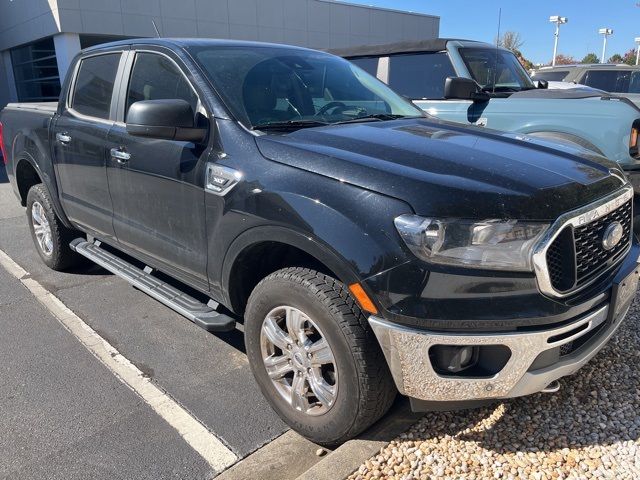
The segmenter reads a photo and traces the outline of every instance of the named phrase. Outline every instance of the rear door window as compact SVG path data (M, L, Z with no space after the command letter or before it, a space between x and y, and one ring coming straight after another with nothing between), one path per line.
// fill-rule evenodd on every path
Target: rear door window
M129 84L126 107L127 111L132 104L138 101L149 100L180 99L184 100L192 106L193 111L197 112L198 97L179 68L168 58L159 54L143 52L137 53Z
M71 106L77 113L101 119L109 119L112 96L121 53L104 54L86 58L81 61L75 83Z
M350 59L350 63L351 62L366 72L375 77L377 75L377 71L379 58L377 57L364 57L358 58Z
M448 55L445 51L444 52L426 53L394 55L390 57L389 86L405 97L412 99L442 99L444 95L444 86L446 78L457 76Z
M582 83L594 88L600 89L609 92L620 93L636 93L638 88L638 80L636 77L639 72L634 72L630 70L619 71L613 70L592 70L587 72ZM630 92L630 85L633 86L634 91ZM632 73L634 78L632 82Z

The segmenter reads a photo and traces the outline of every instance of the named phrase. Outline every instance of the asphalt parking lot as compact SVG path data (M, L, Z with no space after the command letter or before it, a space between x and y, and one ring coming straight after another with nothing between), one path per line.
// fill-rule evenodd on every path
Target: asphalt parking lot
M0 322L4 334L0 336L0 463L0 478L37 479L135 478L238 479L286 480L298 478L317 466L326 478L345 478L357 465L420 418L409 412L407 402L400 399L388 416L359 438L342 446L338 455L331 457L332 468L321 465L326 451L291 431L273 412L255 385L244 350L242 325L230 333L210 334L115 276L91 263L71 272L60 273L50 270L41 262L30 236L24 211L11 190L4 168L0 168ZM104 361L90 343L107 343L111 356L125 359L139 374L201 428L224 450L224 468L209 460L218 453L201 455L186 438L181 419L168 419L162 414L164 403L154 406ZM31 284L60 300L81 325L95 336L87 345L59 315L45 308L36 294L25 287Z
M218 477L227 480L250 478L274 479L302 477L306 480L352 479L493 478L640 478L640 305L637 299L621 329L602 352L575 376L561 380L561 391L552 395L539 394L472 411L432 413L403 419L395 435L366 433L349 447L321 458L315 456L316 446L289 431L270 409L254 384L243 349L242 330L220 335L209 334L116 277L93 265L64 274L51 271L42 264L32 244L25 218L0 167L0 248L33 280L53 294L205 428L236 457L238 464ZM172 426L92 354L15 276L0 266L0 432L0 479L164 478L210 479L218 473Z
M1 413L0 430L0 477L21 478L209 478L215 475L206 462L182 440L179 434L157 415L144 402L85 349L35 298L18 280L0 267L0 319L4 334L0 336L0 409ZM33 279L64 302L68 307L220 440L240 459L282 434L288 429L271 410L255 386L243 349L242 332L238 330L222 335L209 334L111 274L92 265L64 275L50 270L40 261L30 238L23 208L19 206L6 180L4 169L0 169L0 248Z

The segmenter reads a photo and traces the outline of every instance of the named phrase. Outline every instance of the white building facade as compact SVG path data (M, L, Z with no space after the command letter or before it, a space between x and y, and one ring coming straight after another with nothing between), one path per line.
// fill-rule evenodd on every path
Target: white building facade
M222 38L283 43L321 49L385 43L406 40L422 40L438 37L440 18L435 16L356 5L333 0L0 0L0 108L12 101L50 101L58 99L61 82L73 57L82 49L96 44L124 38L156 36L154 21L162 37L197 37Z

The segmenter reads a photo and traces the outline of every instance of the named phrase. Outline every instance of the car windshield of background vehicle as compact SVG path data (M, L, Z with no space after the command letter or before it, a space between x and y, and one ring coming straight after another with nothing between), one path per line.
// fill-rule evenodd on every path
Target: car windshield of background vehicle
M247 128L303 128L349 121L375 121L406 117L424 116L423 112L378 80L346 60L325 53L295 49L264 47L208 47L198 46L189 49L229 109Z
M534 84L514 54L508 51L485 48L461 48L459 52L469 71L475 81L481 86L484 91L491 92L495 89L496 92L513 92L535 88Z
M588 71L582 83L591 87L614 93L640 93L640 71L624 70L592 70Z
M563 81L567 76L569 72L565 70L563 71L545 71L535 72L532 76L532 80L558 81Z

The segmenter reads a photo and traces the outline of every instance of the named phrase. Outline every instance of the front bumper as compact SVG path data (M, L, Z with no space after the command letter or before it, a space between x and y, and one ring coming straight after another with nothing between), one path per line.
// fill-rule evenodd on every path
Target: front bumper
M542 391L555 380L574 373L598 353L619 327L628 310L629 304L621 310L611 305L611 295L609 300L575 319L558 327L530 331L471 333L458 332L452 333L416 329L371 316L369 322L380 344L398 389L403 394L415 399L430 402L457 402L490 400L523 396ZM470 377L459 375L443 375L437 372L429 351L434 345L463 346L502 346L510 349L511 355L498 372L490 376ZM624 278L637 268L637 262L625 262L628 267L620 269L619 278ZM612 313L614 309L618 312L615 317ZM571 345L579 345L572 349Z

